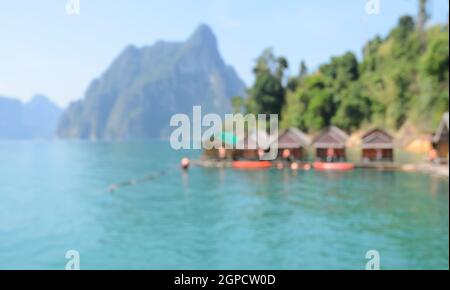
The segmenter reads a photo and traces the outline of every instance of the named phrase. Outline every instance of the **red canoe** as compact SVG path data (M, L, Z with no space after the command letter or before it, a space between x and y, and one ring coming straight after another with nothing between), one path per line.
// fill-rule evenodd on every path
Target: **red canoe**
M272 162L268 161L234 161L232 164L232 168L237 169L263 169L272 167Z
M337 171L346 171L353 170L355 167L355 165L351 163L341 163L321 162L315 162L313 165L314 169L318 170Z

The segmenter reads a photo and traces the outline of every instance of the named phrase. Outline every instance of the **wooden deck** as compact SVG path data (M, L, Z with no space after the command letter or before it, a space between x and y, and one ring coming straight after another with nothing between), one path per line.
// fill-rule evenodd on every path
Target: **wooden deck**
M355 168L373 169L376 170L399 170L401 167L401 165L397 163L393 162L360 162L362 163L357 163L355 164Z
M225 160L194 160L190 162L192 163L192 165L198 166L206 168L231 168L232 166L232 161Z
M426 163L418 164L401 164L393 162L363 162L359 163L355 163L355 168L375 170L382 171L393 171L414 172L418 172L435 175L443 177L449 177L449 169L448 165L438 165ZM209 160L203 159L201 160L195 160L191 161L192 165L201 167L206 168L232 168L232 160ZM289 162L277 161L273 161L273 168L289 168L290 166ZM299 165L298 170L310 169L312 163L306 162L298 162Z
M424 164L411 164L403 165L401 168L402 171L409 172L419 172L448 178L449 176L449 169L448 165L439 165L427 163L422 163Z

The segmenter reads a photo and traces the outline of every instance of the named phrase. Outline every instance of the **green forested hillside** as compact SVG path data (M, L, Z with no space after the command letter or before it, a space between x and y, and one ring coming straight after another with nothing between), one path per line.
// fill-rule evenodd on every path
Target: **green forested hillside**
M256 79L253 87L248 90L248 95L245 101L247 111L255 113L280 113L283 127L297 127L307 131L316 131L328 125L337 125L348 131L367 126L381 126L394 130L398 129L406 122L410 122L422 131L429 131L435 128L441 117L443 112L448 111L449 97L449 38L448 25L440 25L424 28L423 22L416 24L414 18L404 15L386 37L382 38L378 36L368 42L363 48L363 56L360 61L351 51L333 58L313 73L308 73L306 66L302 61L299 75L288 79L284 76L287 62L284 58L274 56L271 50L267 50L259 57L254 71ZM237 111L242 102L239 98L235 98L233 104Z

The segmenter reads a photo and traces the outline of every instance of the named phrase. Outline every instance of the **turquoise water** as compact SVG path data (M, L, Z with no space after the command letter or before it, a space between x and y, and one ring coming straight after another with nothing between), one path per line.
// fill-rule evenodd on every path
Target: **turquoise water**
M173 152L165 142L129 143L35 142L2 142L0 146L0 269L64 269L66 263L65 252L72 249L79 251L83 269L364 269L366 252L373 249L380 252L382 269L449 269L449 180L420 174L358 170L346 173L297 172L271 170L254 172L193 168L186 174L177 169L178 161L186 152ZM123 188L111 194L107 190L110 184L150 174L162 174L148 182Z

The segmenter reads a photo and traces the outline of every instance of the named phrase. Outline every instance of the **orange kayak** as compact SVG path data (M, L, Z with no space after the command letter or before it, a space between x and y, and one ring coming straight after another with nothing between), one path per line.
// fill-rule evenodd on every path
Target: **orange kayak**
M341 163L323 162L315 162L313 165L314 169L319 170L323 170L342 171L346 171L353 170L355 167L355 165L351 163Z
M237 169L263 169L272 167L272 162L268 161L234 161L232 164L232 168Z

